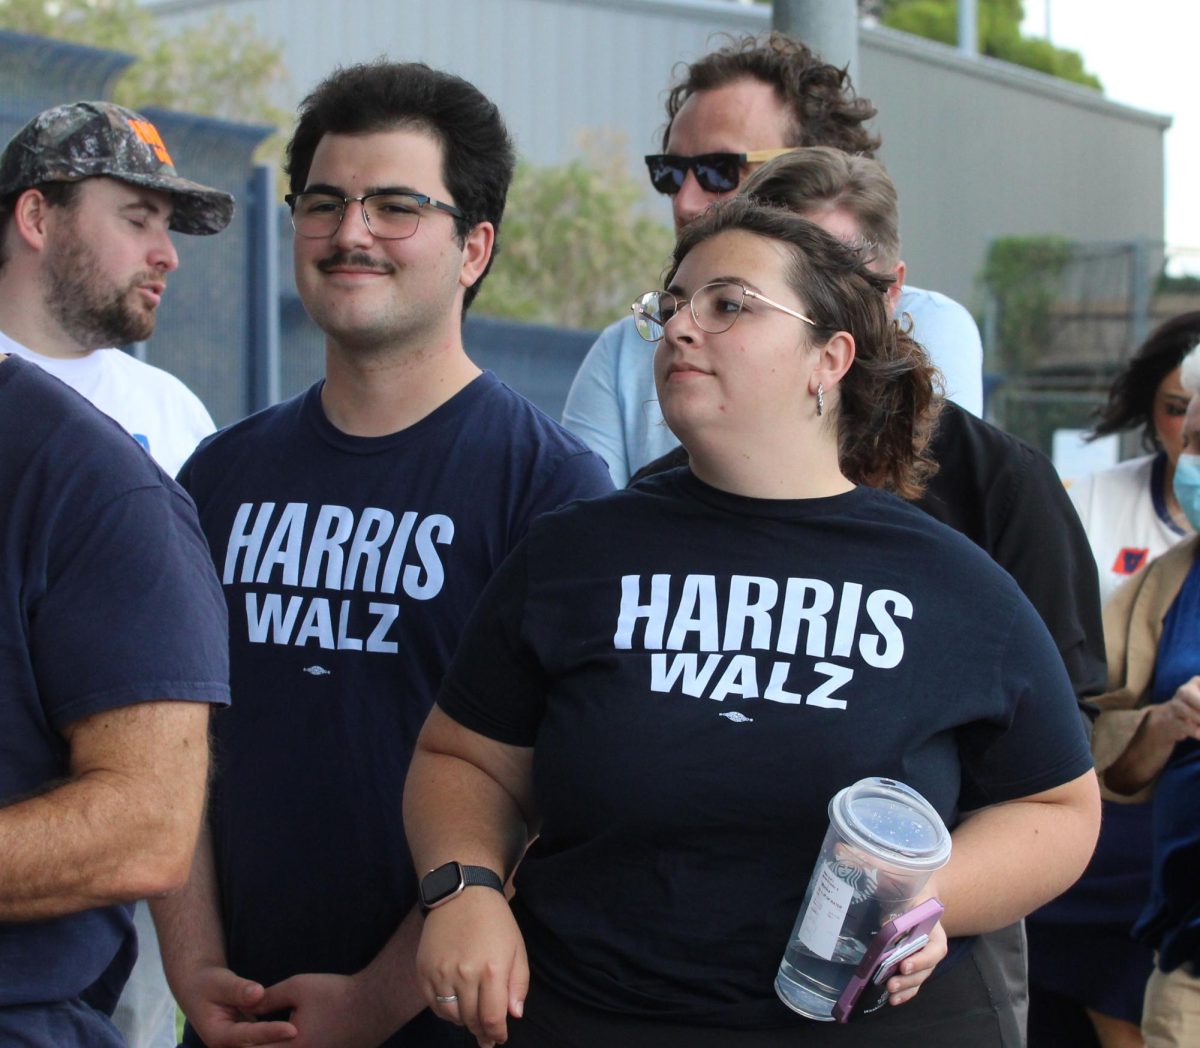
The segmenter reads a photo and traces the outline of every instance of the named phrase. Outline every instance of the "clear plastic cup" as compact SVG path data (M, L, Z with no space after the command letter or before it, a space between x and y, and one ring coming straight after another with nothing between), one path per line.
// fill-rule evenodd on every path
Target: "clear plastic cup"
M948 862L951 848L950 834L937 812L917 791L895 780L875 777L861 780L839 791L829 804L830 824L774 983L778 996L790 1009L815 1020L833 1020L832 1008L854 972L872 938L887 921L911 908L931 874Z

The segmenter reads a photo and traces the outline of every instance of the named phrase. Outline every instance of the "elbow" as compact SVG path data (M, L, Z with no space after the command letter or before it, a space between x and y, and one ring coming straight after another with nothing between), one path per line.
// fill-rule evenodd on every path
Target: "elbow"
M153 866L151 881L146 892L145 898L161 897L174 893L185 886L190 876L195 849L196 835L192 834L190 840L160 856Z
M1119 803L1142 803L1149 799L1153 790L1153 780L1147 780L1129 772L1124 766L1113 765L1100 772L1100 780L1110 799Z
M188 830L181 829L164 830L158 839L125 864L123 881L116 893L129 900L157 898L169 895L181 889L189 880L198 834L198 825Z
M127 852L127 860L120 866L118 875L124 883L119 886L118 892L131 900L163 897L181 889L189 879L199 835L203 810L202 800L198 796L195 801L157 810L145 820Z

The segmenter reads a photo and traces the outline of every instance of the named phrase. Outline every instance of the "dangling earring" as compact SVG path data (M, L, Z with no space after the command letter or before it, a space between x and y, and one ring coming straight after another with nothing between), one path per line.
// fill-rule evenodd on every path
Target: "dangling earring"
M816 395L817 399L817 414L819 418L823 415L824 407L824 394L823 383L819 383Z

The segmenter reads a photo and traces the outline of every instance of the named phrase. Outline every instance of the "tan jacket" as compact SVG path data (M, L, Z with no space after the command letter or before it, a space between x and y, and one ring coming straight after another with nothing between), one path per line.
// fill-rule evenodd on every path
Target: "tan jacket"
M1103 617L1110 690L1093 701L1101 712L1095 723L1092 744L1097 773L1101 773L1122 753L1137 730L1146 713L1165 616L1174 602L1197 555L1200 534L1181 541L1116 590L1104 608ZM1154 790L1152 784L1133 795L1120 795L1104 789L1105 798L1128 803L1146 801Z

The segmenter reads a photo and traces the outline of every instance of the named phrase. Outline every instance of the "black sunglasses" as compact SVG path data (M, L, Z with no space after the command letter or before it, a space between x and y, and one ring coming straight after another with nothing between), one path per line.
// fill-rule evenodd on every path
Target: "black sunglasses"
M746 164L763 162L793 151L794 147L741 153L718 152L689 156L665 154L644 156L653 187L660 193L674 196L681 188L690 169L703 192L726 193L736 189L741 179L742 169Z

